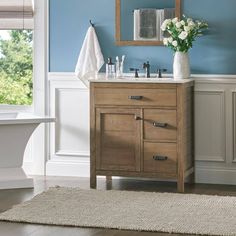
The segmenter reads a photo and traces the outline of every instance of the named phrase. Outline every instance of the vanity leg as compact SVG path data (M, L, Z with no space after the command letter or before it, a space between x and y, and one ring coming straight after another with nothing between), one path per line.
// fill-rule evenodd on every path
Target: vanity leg
M177 182L177 188L179 193L184 193L185 189L185 185L184 178L179 178Z
M95 173L91 173L90 178L90 188L91 188L95 189L97 185L97 178Z

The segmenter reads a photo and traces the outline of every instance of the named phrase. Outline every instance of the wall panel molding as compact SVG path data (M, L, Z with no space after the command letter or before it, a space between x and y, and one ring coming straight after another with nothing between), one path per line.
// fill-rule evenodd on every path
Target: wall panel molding
M58 175L81 176L89 176L89 158L90 154L89 147L89 92L82 82L74 76L74 73L55 73L53 74L49 73L50 93L50 115L56 117L57 119L56 123L50 125L50 153L46 167L46 173L49 175Z
M225 94L224 90L196 90L195 93L195 161L214 162L226 162L226 147L225 124Z
M233 157L232 159L233 163L236 163L236 90L233 90L232 93L232 119L233 123L232 121L233 138Z

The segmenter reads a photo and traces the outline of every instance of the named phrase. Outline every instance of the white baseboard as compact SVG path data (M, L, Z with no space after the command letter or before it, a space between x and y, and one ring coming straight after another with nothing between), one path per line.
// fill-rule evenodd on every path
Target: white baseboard
M89 177L90 175L90 167L89 158L85 158L87 159L83 159L69 162L67 160L67 162L55 160L51 160L47 162L46 169L46 175L53 176L63 176L82 177Z
M234 185L236 185L236 170L234 169L225 169L207 168L197 168L196 170L195 179L196 183L218 184Z
M87 160L83 160L71 162L55 161L49 161L47 164L47 173L45 173L49 176L62 176L83 177L89 177L90 175L90 166L89 159ZM219 184L236 185L236 170L230 169L223 169L225 170L217 169L197 168L195 172L195 182L197 183L214 184Z

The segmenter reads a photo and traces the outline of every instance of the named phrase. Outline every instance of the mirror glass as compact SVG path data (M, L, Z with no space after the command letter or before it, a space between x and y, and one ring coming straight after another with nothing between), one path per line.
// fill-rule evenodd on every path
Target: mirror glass
M120 36L119 41L125 41L129 46L128 42L134 42L143 41L140 43L147 41L157 41L162 42L163 38L163 32L159 29L163 21L168 18L173 18L176 16L176 7L177 0L118 0L119 4L115 7L118 7L120 11L120 18L118 24L120 23L119 27L115 27L120 31ZM178 5L177 9L179 9Z

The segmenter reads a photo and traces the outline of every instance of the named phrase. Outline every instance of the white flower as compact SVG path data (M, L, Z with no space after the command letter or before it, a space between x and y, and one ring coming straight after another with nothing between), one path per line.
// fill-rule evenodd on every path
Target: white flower
M167 30L166 29L166 25L162 24L161 29L163 31Z
M178 28L179 28L183 25L179 22L178 22L174 25Z
M163 40L163 44L167 46L168 44L168 38L164 38Z
M178 42L176 40L172 42L172 44L175 48L176 47L178 46Z
M187 38L188 34L186 31L184 31L180 33L178 37L179 38L183 40L185 40Z
M188 26L193 27L195 26L195 23L193 21L189 21L188 24Z
M167 22L165 21L164 21L161 26L161 30L164 31L165 31L167 26Z
M192 18L188 18L187 21L188 23L193 21L193 19Z
M173 42L173 38L171 37L169 37L168 40L169 43L172 43Z
M165 31L167 27L171 22L171 19L167 19L162 23L161 27L162 31Z
M187 32L188 32L192 29L188 26L184 26L184 30Z
M174 23L175 24L178 20L178 18L176 17L172 19L172 23Z
M167 25L171 23L172 20L170 19L166 19L165 21Z
M168 47L169 47L175 51L183 50L188 51L191 47L194 40L204 32L205 31L203 30L208 28L208 24L202 21L194 20L192 18L188 18L184 16L183 15L183 20L179 19L176 17L172 19L168 19L163 22L162 26L162 30L163 30L168 33L168 37L164 38L163 40L163 44Z

